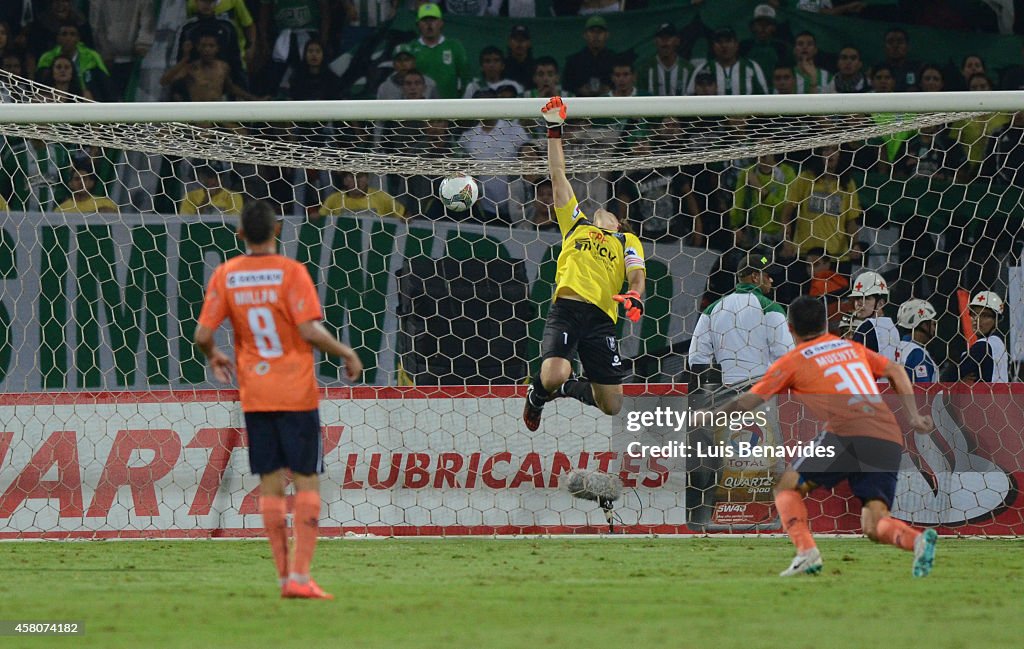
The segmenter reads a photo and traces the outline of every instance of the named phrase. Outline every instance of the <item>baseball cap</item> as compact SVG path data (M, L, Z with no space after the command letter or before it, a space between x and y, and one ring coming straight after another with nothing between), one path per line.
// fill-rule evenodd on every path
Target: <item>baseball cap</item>
M603 29L607 30L607 22L602 16L598 15L594 15L587 19L585 25L585 29L589 29L596 28Z
M770 272L772 263L771 259L762 252L754 252L749 254L742 260L737 269L737 277L742 278L754 272Z
M753 15L753 20L763 19L775 21L776 17L776 10L771 5L765 4L760 4L755 7Z
M730 27L721 27L716 29L713 33L713 39L714 41L730 39L736 39L736 32Z
M658 28L655 34L656 37L670 37L677 36L678 33L673 23L669 22L661 24Z
M435 18L439 19L442 18L442 12L440 6L435 3L425 3L419 7L417 14L417 21L427 18Z
M396 46L393 51L393 58L403 54L410 56L414 56L412 49L412 46L408 43L403 43Z
M530 40L531 38L530 32L527 26L520 24L514 25L510 31L509 37L518 40Z

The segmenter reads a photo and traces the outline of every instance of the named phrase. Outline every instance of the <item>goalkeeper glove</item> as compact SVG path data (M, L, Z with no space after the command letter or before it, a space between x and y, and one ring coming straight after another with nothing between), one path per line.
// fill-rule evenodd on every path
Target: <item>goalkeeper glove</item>
M638 322L643 312L643 306L640 295L636 290L631 290L626 293L612 296L612 299L623 304L625 311L626 317L633 322Z
M551 98L541 110L542 115L546 122L548 127L547 138L561 138L562 134L562 127L567 116L567 109L560 96L556 96Z

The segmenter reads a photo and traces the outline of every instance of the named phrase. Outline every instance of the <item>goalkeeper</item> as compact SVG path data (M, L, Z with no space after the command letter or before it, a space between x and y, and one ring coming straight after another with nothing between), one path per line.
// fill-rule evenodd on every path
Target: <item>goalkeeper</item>
M548 157L557 221L562 237L562 248L558 257L553 302L545 323L542 346L542 364L539 374L532 377L523 412L524 423L530 431L538 430L544 405L553 398L569 396L613 416L621 410L625 368L619 352L615 328L620 302L631 321L638 322L643 311L642 297L645 284L645 265L642 245L626 224L608 210L597 208L591 220L582 212L566 174L561 130L568 111L560 97L553 97L541 110L548 127ZM572 378L571 360L578 353L587 380ZM624 281L628 281L628 291L620 294Z

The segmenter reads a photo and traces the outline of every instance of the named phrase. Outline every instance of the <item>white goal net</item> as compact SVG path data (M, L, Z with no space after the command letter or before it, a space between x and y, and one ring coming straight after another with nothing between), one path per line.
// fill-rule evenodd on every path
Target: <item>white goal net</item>
M570 532L606 530L603 513L558 489L561 476L578 467L619 473L628 487L617 509L625 530L664 532L771 529L774 518L763 487L777 466L718 466L700 483L687 463L628 458L620 444L621 422L564 399L552 405L539 432L528 433L519 419L524 380L536 371L561 238L553 219L539 101L517 99L223 104L95 104L0 71L0 261L0 517L6 537L246 535L260 531L232 387L212 383L190 343L208 274L222 259L242 252L233 229L244 201L267 199L284 215L280 250L306 264L319 288L327 324L358 351L366 367L362 388L331 387L324 405L327 529L384 534ZM861 271L879 272L889 287L888 317L912 298L926 299L937 311L935 335L926 345L939 371L953 376L973 336L966 305L979 290L994 291L1007 305L996 330L1008 347L1008 384L936 383L927 394L938 433L911 441L896 512L908 520L978 533L1020 533L1024 523L1017 497L1024 412L1014 380L1024 349L1020 260L1024 150L1018 92L908 96L740 97L570 100L564 138L569 174L585 212L604 206L627 220L646 245L648 279L643 320L619 324L631 398L685 405L688 344L699 312L734 288L736 265L751 251L770 259L780 304L806 293L826 299L834 326L841 327L852 282ZM446 212L436 197L437 182L453 172L475 176L484 194L471 212ZM806 437L796 413L781 406L772 430L743 432L757 444ZM843 495L819 500L829 532L854 530L853 500ZM340 368L327 358L316 365L321 382L340 387Z

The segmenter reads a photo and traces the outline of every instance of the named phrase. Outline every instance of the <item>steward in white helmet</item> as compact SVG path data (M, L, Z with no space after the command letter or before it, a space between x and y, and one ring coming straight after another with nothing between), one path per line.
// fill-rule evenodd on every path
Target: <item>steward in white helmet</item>
M853 300L853 316L852 339L872 350L885 356L891 360L895 361L900 338L896 326L891 319L882 315L884 306L888 303L889 291L887 283L881 275L872 271L866 271L856 277L851 288L850 296Z
M981 291L973 297L969 305L973 327L978 337L963 355L959 363L947 380L975 381L1001 383L1009 382L1009 359L1004 342L997 333L998 321L1005 311L1005 306L1002 298L992 291Z
M903 336L897 348L896 361L904 366L911 381L919 383L929 383L938 381L937 366L926 348L927 343L935 336L937 313L933 306L924 299L912 299L900 305L897 316L897 323L900 328L908 329L910 333Z

